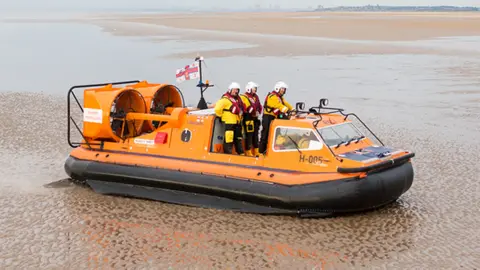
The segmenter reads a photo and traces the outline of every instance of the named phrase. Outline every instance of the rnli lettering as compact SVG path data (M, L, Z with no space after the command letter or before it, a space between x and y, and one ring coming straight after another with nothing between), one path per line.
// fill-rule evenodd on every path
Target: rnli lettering
M307 155L300 155L299 162L306 162L312 164L322 163L324 161L322 156L317 156L311 155L305 156Z
M187 121L188 124L193 125L203 125L203 122L198 121L200 120L194 121L188 120L190 121Z
M338 123L336 121L329 118L324 120L323 119L323 123L328 125L331 124L333 124L331 125Z

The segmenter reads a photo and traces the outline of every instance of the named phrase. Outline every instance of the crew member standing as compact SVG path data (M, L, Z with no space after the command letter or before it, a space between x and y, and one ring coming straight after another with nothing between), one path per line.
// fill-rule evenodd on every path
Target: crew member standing
M273 91L268 93L265 99L264 106L264 111L262 119L262 127L260 143L259 148L260 153L265 154L267 147L270 125L273 120L279 118L281 119L286 117L288 111L293 110L293 108L284 98L288 85L282 81L280 81L275 84Z
M243 113L245 108L241 99L239 96L240 86L237 82L232 82L229 87L228 90L216 104L214 110L216 115L221 118L221 120L225 125L225 132L223 148L224 149L224 153L231 154L233 153L233 145L235 145L235 149L237 154L244 155L244 152L242 144L243 137L242 132L242 127L241 122Z
M242 120L243 124L244 132L246 133L245 152L247 156L254 156L259 154L259 138L258 133L260 125L259 117L261 114L263 109L258 97L257 93L258 85L254 82L248 82L245 89L246 93L241 95L241 98L246 110Z

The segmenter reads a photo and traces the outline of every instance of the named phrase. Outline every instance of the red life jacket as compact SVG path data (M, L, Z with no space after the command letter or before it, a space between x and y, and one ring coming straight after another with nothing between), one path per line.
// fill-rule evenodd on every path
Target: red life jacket
M268 98L273 95L277 96L282 104L284 105L283 99L282 98L277 92L273 91L268 93L265 98L264 105L265 111L270 113L271 112L273 111L273 113L275 116L279 116L281 113L281 111L279 109L275 108L273 108L267 105Z
M247 112L254 116L257 115L261 114L263 109L261 104L260 104L258 95L256 94L246 93L245 95L248 99L250 103L250 106L246 108L246 112Z
M245 111L245 106L243 103L240 98L236 98L232 96L229 92L227 92L221 97L227 99L232 103L231 107L227 110L224 109L224 111L228 111L234 114L238 115L242 115Z

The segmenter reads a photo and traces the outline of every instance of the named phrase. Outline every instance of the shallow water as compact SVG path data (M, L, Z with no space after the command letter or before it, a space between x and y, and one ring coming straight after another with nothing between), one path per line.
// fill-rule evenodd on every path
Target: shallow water
M70 150L66 141L66 92L71 85L117 80L143 79L160 82L174 82L175 69L190 63L197 53L191 43L176 41L152 43L143 38L111 36L92 26L76 24L0 24L0 73L3 79L0 89L0 220L0 269L65 268L92 268L96 267L157 269L178 268L288 268L325 269L349 267L368 268L474 269L480 267L479 231L476 227L480 221L480 183L478 161L480 145L476 140L480 134L480 63L479 59L448 56L390 55L329 56L278 58L253 58L239 57L207 59L206 78L218 86L206 92L207 101L215 101L232 79L243 83L252 79L261 85L260 90L264 94L279 78L291 85L286 97L292 102L307 100L307 106L315 105L320 97L329 97L331 106L338 106L357 113L385 143L413 150L417 155L414 161L416 177L412 187L398 202L377 211L336 218L302 220L293 218L260 216L178 206L148 201L98 195L83 187L71 185L64 181L63 163ZM196 104L199 94L194 81L179 84L184 93L187 103ZM192 50L192 59L161 59L166 55L183 50ZM229 45L216 42L212 44L203 43L204 47Z

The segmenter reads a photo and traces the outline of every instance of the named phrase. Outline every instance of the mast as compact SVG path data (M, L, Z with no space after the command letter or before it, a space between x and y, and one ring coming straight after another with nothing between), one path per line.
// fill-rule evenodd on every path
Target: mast
M200 98L199 102L197 106L200 110L204 109L208 109L208 106L204 98L203 94L209 87L214 86L209 84L208 80L206 80L206 83L203 83L202 65L203 57L199 56L198 56L194 59L199 62L199 81L197 85L200 89Z

